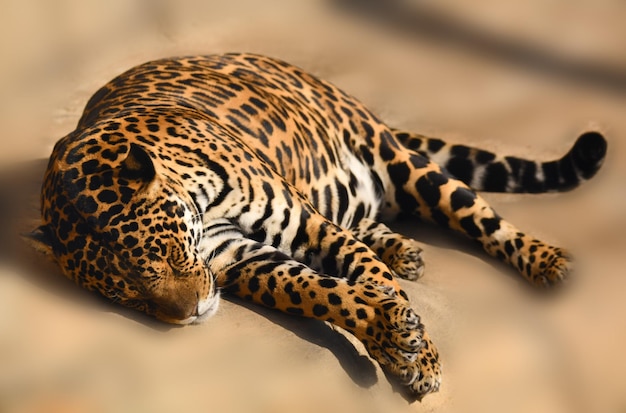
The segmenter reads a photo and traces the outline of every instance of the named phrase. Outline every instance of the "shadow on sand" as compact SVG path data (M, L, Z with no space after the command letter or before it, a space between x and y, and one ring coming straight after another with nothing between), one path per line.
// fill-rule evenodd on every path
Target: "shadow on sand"
M603 63L561 56L536 44L529 44L514 38L502 35L498 36L487 32L478 27L437 11L426 3L412 2L401 0L330 0L331 4L339 10L361 18L383 28L405 36L427 40L442 46L464 49L479 57L508 64L547 76L602 89L623 95L626 91L626 68L613 66Z

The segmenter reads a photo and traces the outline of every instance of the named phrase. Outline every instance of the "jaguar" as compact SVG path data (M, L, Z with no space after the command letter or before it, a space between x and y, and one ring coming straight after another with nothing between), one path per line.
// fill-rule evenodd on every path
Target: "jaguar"
M539 161L499 155L481 149L456 144L387 126L358 100L329 83L283 61L254 54L230 54L160 59L134 67L103 86L90 98L75 130L56 142L44 176L41 199L41 225L29 235L33 245L55 259L65 276L84 288L169 323L185 324L202 322L217 312L220 294L230 294L285 313L329 322L354 335L390 378L417 397L439 390L442 375L438 352L397 277L416 281L425 272L420 244L385 225L399 217L414 217L457 231L480 244L487 253L514 267L531 285L543 289L564 283L573 269L570 255L563 249L533 238L499 216L476 191L531 193L570 190L591 177L600 169L608 145L600 132L584 132L562 159Z

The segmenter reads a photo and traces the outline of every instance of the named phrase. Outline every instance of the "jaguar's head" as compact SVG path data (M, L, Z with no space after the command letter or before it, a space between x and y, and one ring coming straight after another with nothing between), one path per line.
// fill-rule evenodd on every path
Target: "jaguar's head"
M149 148L140 146L121 137L116 140L88 139L65 139L59 142L52 155L44 180L42 195L42 210L43 224L29 236L38 248L50 252L57 260L66 276L87 289L96 291L115 302L146 312L165 322L183 324L202 321L216 312L219 300L216 283L204 259L198 252L197 247L202 235L202 223L194 204L179 182L172 181L155 163Z

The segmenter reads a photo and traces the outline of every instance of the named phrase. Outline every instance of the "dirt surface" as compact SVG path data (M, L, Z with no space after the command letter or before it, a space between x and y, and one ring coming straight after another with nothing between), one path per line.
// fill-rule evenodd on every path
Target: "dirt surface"
M626 249L626 144L626 80L626 4L619 1L521 1L513 8L494 1L388 2L383 9L376 0L356 1L145 1L6 1L0 5L0 149L0 412L143 412L197 411L236 412L626 412L626 308L624 271L620 264ZM38 217L37 197L46 160L56 140L72 130L90 94L113 76L136 64L162 56L227 52L250 51L280 57L329 80L361 99L392 125L512 155L550 159L564 154L579 133L593 127L607 135L610 150L603 170L591 181L572 193L543 195L484 194L500 214L532 234L573 251L579 264L574 282L558 295L538 296L528 289L514 272L490 259L465 240L421 223L403 222L397 228L423 242L428 273L419 283L402 282L440 349L445 368L441 392L412 403L395 390L357 341L320 322L295 318L225 299L217 315L204 325L173 329L104 302L65 282L54 265L23 247L16 233L35 227Z

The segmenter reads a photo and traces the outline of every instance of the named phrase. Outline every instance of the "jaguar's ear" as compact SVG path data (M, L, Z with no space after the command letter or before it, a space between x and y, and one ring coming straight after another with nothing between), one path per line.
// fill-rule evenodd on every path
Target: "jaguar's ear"
M130 180L140 180L145 182L149 182L153 180L156 174L153 161L150 156L141 146L131 143L129 152L126 158L121 164L121 176L122 176Z
M21 236L27 244L40 253L49 256L53 256L52 241L50 237L49 232L47 227L42 225L37 228L31 232L26 233L22 233Z

